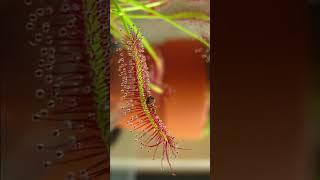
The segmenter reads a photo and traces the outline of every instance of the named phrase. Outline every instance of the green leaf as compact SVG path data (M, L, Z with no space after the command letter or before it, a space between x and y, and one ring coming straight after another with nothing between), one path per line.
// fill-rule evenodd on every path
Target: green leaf
M199 41L208 47L210 47L210 44L205 40L199 36L195 33L187 29L181 25L164 15L152 9L147 7L143 4L139 3L140 2L130 0L128 2L136 6L138 6L142 8L143 10L156 16L157 16L173 26L185 33L197 40Z
M207 22L210 21L210 17L203 13L199 12L178 12L180 13L176 13L168 15L163 15L168 18L177 20L186 19L191 19L205 21ZM153 15L139 14L135 14L133 15L128 15L130 18L135 19L162 19L162 17L157 16Z

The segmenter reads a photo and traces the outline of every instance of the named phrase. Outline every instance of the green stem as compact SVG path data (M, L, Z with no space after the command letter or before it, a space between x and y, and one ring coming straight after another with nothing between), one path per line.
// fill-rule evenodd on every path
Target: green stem
M154 10L150 8L149 8L143 4L140 3L135 1L129 0L128 2L135 6L139 6L140 7L145 11L159 17L168 23L185 33L197 40L199 41L208 47L210 47L210 44L205 40L193 32L187 29L169 18Z
M129 33L130 33L129 27L133 28L134 31L137 32L137 28L135 27L133 22L128 16L122 9L122 7L115 1L117 0L112 0L112 2L115 6L119 14L121 14L120 18L128 34ZM148 52L152 58L155 62L157 68L159 72L161 72L163 67L162 61L150 44L146 39L147 38L143 38L142 41L143 44L145 48Z
M149 85L150 89L151 89L155 92L159 94L163 94L164 92L164 90L160 87L155 84L151 83Z
M119 40L120 38L121 40L121 36L119 32L120 31L117 31L118 28L112 23L110 23L111 27L110 26L110 31L111 33L114 38Z
M210 21L210 17L202 13L192 12L182 12L184 13L179 13L171 15L164 15L168 18L173 19L192 19L206 21L206 22ZM133 19L162 19L161 17L152 15L138 14L134 14L136 15L129 15L127 16Z
M166 3L168 1L166 0L162 0L164 1L159 1L146 4L144 5L150 8L157 7L162 5ZM140 7L132 6L134 7L126 7L128 8L124 7L122 10L125 12L129 12L141 10L143 9Z

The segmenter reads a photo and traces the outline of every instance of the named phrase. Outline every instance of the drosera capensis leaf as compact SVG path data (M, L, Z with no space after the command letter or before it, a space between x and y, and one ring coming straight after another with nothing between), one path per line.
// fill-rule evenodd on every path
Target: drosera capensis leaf
M121 41L124 34L123 33L121 30L121 28L114 23L109 24L111 25L111 34L114 36L117 41ZM164 89L161 87L151 82L149 85L152 91L159 94L163 94L164 93ZM159 66L157 66L157 70L159 71L162 69L160 68L159 70Z
M115 8L119 14L123 14L120 17L120 18L122 22L126 32L129 33L129 27L135 28L135 26L132 20L128 17L126 12L124 12L122 7L121 6L118 2L117 0L111 0L112 4L116 7ZM151 56L153 61L155 61L156 66L158 70L159 71L161 72L163 68L163 64L162 60L157 54L149 42L145 37L142 41L144 47L150 55ZM120 29L117 30L120 31ZM136 28L135 30L137 30Z
M164 160L168 163L172 175L176 175L172 166L171 158L177 158L178 154L178 149L183 149L178 147L174 137L170 135L168 130L158 114L155 99L152 94L149 84L150 84L150 76L146 58L143 54L144 50L142 42L142 36L136 28L132 28L129 34L124 37L121 43L121 47L118 51L120 58L118 61L119 65L119 74L121 78L121 91L122 95L121 99L123 100L122 110L128 125L131 126L132 130L138 132L135 140L140 143L141 148L146 147L150 152L152 149L155 157L158 148L162 147L161 160L161 165Z

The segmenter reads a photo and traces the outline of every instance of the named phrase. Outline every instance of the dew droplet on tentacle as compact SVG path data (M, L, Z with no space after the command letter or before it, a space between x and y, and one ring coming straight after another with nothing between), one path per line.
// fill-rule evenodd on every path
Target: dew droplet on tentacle
M54 67L52 64L47 63L45 66L45 70L48 72L52 71Z
M45 97L46 93L44 89L37 89L35 93L36 98L43 99Z
M43 144L37 144L36 146L36 150L39 152L43 152L45 148L45 145Z
M48 109L41 109L40 112L41 117L47 117L49 113Z
M36 78L40 78L44 76L45 73L44 72L42 69L37 69L35 72L35 76Z
M67 30L65 27L63 27L59 29L59 36L62 37L68 36L67 35L68 31Z
M54 65L56 63L56 59L54 55L50 54L49 56L48 54L47 61L49 65Z
M32 13L29 15L29 21L35 23L37 21L38 17L36 14Z
M58 137L56 136L60 136L61 132L59 129L55 129L52 133L52 135Z
M57 150L55 154L56 154L56 158L59 159L63 158L64 154L65 153L61 150Z
M32 22L28 22L25 26L26 30L30 31L33 30L34 30L34 24Z
M50 35L49 35L45 37L46 39L45 38L46 42L45 40L46 45L52 45L53 43L53 37Z
M53 75L51 74L47 74L44 78L46 83L48 84L52 84L53 82Z
M40 43L43 39L43 37L42 33L35 33L35 34L34 38L35 42Z
M24 0L24 4L28 6L32 5L32 0Z
M36 113L32 115L32 121L37 122L39 122L41 120L41 116L40 113Z
M43 166L46 168L47 168L51 167L52 163L51 161L47 160L43 162Z
M53 100L49 100L47 106L47 107L51 109L55 107L55 101Z
M46 63L45 59L41 58L40 60L39 58L39 62L38 65L40 68L44 68L46 64Z
M42 56L46 56L48 53L48 48L44 47L40 48L40 55Z

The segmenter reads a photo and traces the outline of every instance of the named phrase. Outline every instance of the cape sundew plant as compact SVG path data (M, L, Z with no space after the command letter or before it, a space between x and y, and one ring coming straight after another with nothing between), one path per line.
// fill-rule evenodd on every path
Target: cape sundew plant
M131 30L129 34L125 35L124 39L119 50L120 55L119 64L119 70L121 78L121 85L122 99L124 102L122 107L124 114L127 119L127 123L131 126L133 131L139 130L135 140L139 142L142 148L147 147L149 152L152 148L154 153L153 157L155 157L158 148L162 147L161 157L161 161L166 160L172 172L172 166L170 161L171 155L177 158L179 148L174 139L174 137L170 136L166 127L158 115L156 110L155 99L152 95L149 85L150 81L149 71L144 53L144 48L141 41L142 37L137 31ZM173 171L171 175L176 175Z
M42 108L32 116L33 121L46 123L46 125L55 127L52 131L52 136L56 137L58 143L47 142L36 145L37 151L51 155L55 154L55 158L46 159L43 163L43 167L50 168L57 166L77 164L75 168L65 174L66 179L94 179L99 178L108 179L109 175L109 78L109 10L109 2L105 0L66 0L38 1L24 0L26 6L32 11L26 24L26 30L30 32L31 36L29 43L38 55L32 59L38 59L34 74L35 78L41 80L42 87L35 90L35 97L40 100Z
M206 49L210 49L210 44L205 38L198 34L193 32L179 23L178 20L196 20L208 22L211 19L206 15L199 12L180 12L172 14L163 14L157 9L170 3L168 0L111 0L111 6L110 13L111 17L110 26L110 31L115 40L120 43L121 48L118 51L120 56L119 63L119 73L121 77L122 107L124 114L124 118L131 127L131 131L138 132L136 136L135 140L139 142L141 148L146 148L150 151L153 151L153 159L159 150L161 154L161 164L166 161L173 175L175 175L170 159L178 157L178 149L183 149L178 147L174 137L170 136L169 132L164 123L158 115L154 95L151 94L164 94L165 92L161 82L156 82L156 78L152 77L147 64L155 64L154 70L156 74L160 74L160 72L164 72L164 60L160 58L146 38L142 36L140 31L134 23L135 19L146 20L163 20L177 29L203 44ZM146 55L150 56L152 59L146 59ZM203 49L199 52L202 53Z

